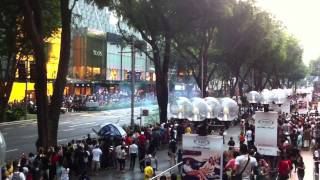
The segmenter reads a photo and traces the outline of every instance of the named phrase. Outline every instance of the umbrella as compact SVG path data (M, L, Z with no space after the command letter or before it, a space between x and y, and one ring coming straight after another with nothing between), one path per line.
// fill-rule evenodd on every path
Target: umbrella
M94 130L98 136L103 137L124 137L126 136L126 132L123 129L123 128L117 125L112 123L109 123L105 125L102 125L99 131L97 132Z

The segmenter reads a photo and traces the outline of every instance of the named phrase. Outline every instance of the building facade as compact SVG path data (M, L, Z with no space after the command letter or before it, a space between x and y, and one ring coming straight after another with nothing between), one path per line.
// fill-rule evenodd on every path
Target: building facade
M69 70L69 82L67 88L68 94L87 95L100 91L101 88L107 88L109 92L113 92L121 86L130 84L131 74L132 50L130 44L124 45L121 42L121 36L115 23L111 23L112 19L114 19L111 12L109 12L107 8L99 9L93 4L89 4L82 0L78 0L73 10L73 14L76 23L73 26L72 37L73 35L71 54L71 60ZM155 76L153 66L151 62L143 52L136 51L135 56L135 79L138 85L141 84L153 84L155 81ZM131 32L139 38L138 34L132 31L127 26L122 25L123 28Z

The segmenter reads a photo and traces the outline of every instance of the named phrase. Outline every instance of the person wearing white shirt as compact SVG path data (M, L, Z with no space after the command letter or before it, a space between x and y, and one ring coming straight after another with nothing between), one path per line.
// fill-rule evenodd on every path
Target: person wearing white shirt
M134 170L135 165L135 161L138 154L138 147L136 143L135 144L135 140L129 147L130 161L130 169L133 170Z
M61 171L61 173L60 180L69 180L69 173L70 169L65 166L62 166Z
M102 154L102 150L100 149L98 145L96 145L96 146L92 151L93 158L92 161L92 169L93 171L97 176L98 172L98 171L100 167L100 158Z
M253 134L251 129L249 129L246 131L246 135L247 145L251 147L252 145L253 147L253 141L252 134Z
M235 170L236 174L240 175L242 176L242 180L250 180L250 175L251 175L254 168L255 167L259 166L258 165L256 158L252 157L248 154L248 150L246 145L242 145L240 148L240 151L242 155L236 157L235 162Z

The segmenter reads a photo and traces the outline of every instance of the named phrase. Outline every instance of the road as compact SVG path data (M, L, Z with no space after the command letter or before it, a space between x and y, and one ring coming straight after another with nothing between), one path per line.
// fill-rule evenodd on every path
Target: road
M116 123L120 125L130 124L131 114L131 108L123 109L105 111L93 112L68 113L61 115L58 132L58 143L65 143L73 139L80 139L90 133L90 134L94 135L92 128L99 129L100 125L107 123ZM6 159L10 160L15 159L23 152L27 153L36 151L35 147L35 143L38 136L37 133L37 126L36 121L20 121L22 122L4 123L0 124L0 130L4 137L7 145L6 155ZM140 108L148 109L151 111L156 111L158 106L150 106L148 107L139 107L135 108L135 123L139 124L141 122L137 118L140 114Z

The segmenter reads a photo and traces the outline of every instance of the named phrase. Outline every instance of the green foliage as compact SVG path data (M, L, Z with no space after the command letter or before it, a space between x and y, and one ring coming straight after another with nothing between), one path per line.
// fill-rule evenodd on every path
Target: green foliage
M7 121L15 121L20 120L21 117L24 116L24 110L21 108L14 108L6 111L6 115Z

